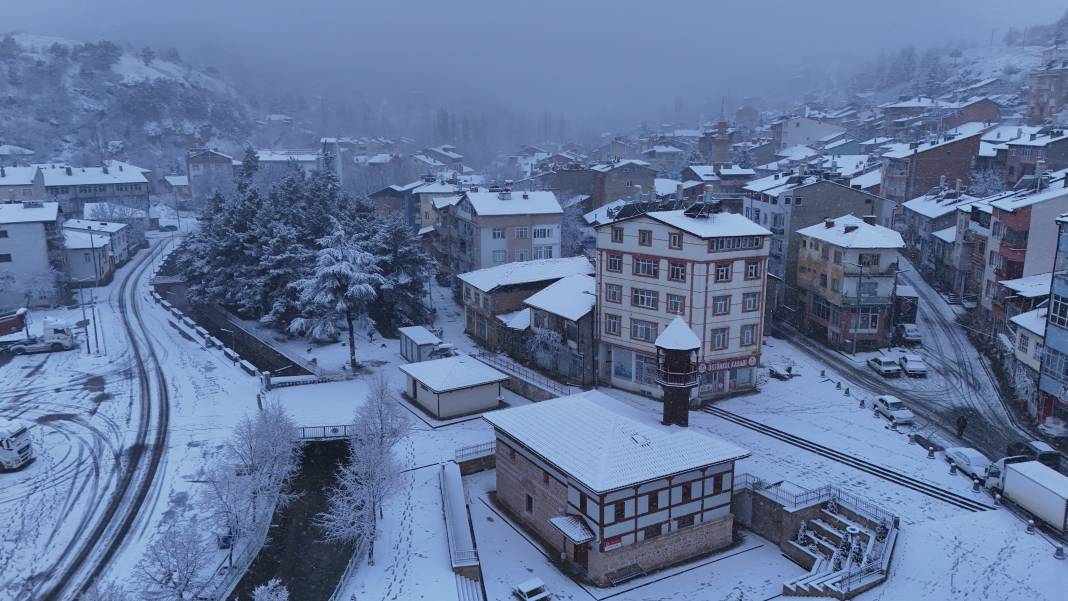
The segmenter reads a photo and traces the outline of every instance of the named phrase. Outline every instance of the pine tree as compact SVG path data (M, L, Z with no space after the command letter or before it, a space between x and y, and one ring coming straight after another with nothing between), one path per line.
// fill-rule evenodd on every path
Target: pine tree
M422 298L427 288L429 258L421 247L419 239L415 236L401 215L394 215L376 224L376 231L367 249L375 256L384 281L378 288L378 295L369 308L370 313L381 332L391 334L399 326L425 323L429 314Z
M328 339L336 336L335 320L342 317L347 325L351 368L357 369L354 324L356 318L366 310L367 304L376 297L376 288L385 283L374 256L364 250L349 237L339 223L333 219L334 227L333 232L319 241L321 247L316 256L314 274L294 284L300 292L300 298L307 308L304 315L293 320L290 326L290 332L306 334L316 339Z

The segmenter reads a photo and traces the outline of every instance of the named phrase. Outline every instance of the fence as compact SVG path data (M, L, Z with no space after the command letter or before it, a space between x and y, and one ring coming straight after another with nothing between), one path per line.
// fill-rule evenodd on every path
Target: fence
M791 493L783 489L782 483L774 484L768 483L747 473L737 474L734 481L735 489L744 488L755 491L770 497L786 506L797 507L834 499L870 516L875 520L888 526L896 524L897 517L875 504L857 495L845 491L837 487L828 485L810 490L793 485L799 492Z
M482 352L477 355L478 359L499 369L515 377L523 380L537 387L560 396L573 394L573 387L552 380L539 373L508 358L497 354L486 352Z
M489 456L495 454L496 445L495 441L488 441L488 442L456 448L454 455L455 462L459 463L473 459Z
M351 437L354 431L353 426L349 424L343 425L319 426L297 427L297 433L299 440L332 440L343 439Z

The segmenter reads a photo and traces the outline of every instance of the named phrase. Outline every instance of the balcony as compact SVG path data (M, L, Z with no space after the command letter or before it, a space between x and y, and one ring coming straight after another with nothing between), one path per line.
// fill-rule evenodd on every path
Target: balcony
M656 381L660 385L668 387L693 387L697 385L698 378L698 374L696 370L684 372L672 372L661 368L657 370Z

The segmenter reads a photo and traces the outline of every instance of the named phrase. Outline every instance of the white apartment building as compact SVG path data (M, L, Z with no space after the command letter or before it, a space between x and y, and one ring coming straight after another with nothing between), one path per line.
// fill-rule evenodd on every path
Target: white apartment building
M0 313L23 306L49 305L59 300L59 291L56 282L56 270L62 267L63 242L59 235L63 216L57 202L28 201L19 203L0 203Z
M658 397L661 389L655 383L656 365L654 340L677 315L682 317L703 342L698 355L700 379L696 392L698 399L708 399L755 387L755 369L760 359L770 231L739 214L698 211L692 209L642 213L597 226L597 281L599 298L597 314L601 382Z

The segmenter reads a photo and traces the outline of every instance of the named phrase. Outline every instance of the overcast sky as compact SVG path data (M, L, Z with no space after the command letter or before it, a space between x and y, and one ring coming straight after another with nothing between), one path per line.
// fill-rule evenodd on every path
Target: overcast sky
M905 45L987 44L1010 27L1050 22L1065 11L1065 0L775 0L655 0L640 2L625 0L461 0L450 2L421 0L76 0L3 0L1 28L90 40L105 38L161 48L173 46L194 63L216 66L231 77L271 81L273 86L346 92L365 91L368 97L422 92L449 104L497 103L532 110L589 114L626 106L635 111L668 106L676 95L695 100L693 107L728 93L738 96L759 93L805 65L848 66Z

